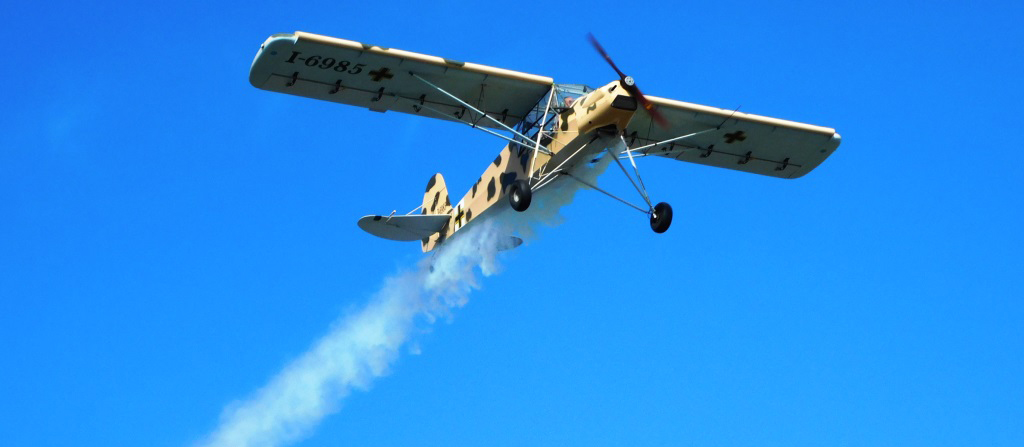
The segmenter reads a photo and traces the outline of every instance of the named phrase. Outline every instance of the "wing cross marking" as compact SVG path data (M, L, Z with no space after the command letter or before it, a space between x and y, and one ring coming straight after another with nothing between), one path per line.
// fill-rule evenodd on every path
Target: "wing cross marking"
M374 82L379 82L383 79L392 79L394 76L390 71L388 67L383 67L377 70L371 71L368 74Z
M731 144L737 141L743 142L747 138L744 132L742 130L731 133L724 134L726 144Z

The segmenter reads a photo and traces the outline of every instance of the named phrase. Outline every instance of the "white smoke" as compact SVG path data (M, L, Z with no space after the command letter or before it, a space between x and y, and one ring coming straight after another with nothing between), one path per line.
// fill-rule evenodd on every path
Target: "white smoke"
M383 286L362 309L336 321L328 332L305 353L288 365L249 399L231 404L223 411L219 426L198 446L209 447L276 447L306 438L324 417L338 410L342 399L354 390L367 388L374 379L384 375L416 332L417 324L429 324L465 305L471 292L480 287L476 269L486 276L497 273L499 267L496 261L497 248L514 232L532 239L536 224L557 225L562 222L557 210L570 202L582 185L570 179L561 178L536 195L529 210L523 213L507 210L495 216L483 217L448 240L436 256L420 261L414 269L400 272L385 279ZM593 184L598 176L607 167L609 156L592 165L580 167L573 174Z

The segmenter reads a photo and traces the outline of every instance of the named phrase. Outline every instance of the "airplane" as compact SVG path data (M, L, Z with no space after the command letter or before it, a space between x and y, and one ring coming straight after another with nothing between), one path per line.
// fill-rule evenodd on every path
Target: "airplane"
M420 241L423 252L433 251L461 229L500 210L527 211L535 194L541 194L555 182L574 180L647 214L652 231L663 234L672 222L672 207L664 202L652 204L634 159L654 156L788 179L799 178L817 167L837 149L841 139L835 129L644 95L633 78L623 73L591 34L590 42L620 78L596 89L585 85L555 83L553 78L303 32L270 35L259 49L250 69L249 82L260 89L362 107L377 112L393 111L458 122L507 141L506 145L464 196L453 207L443 177L439 172L428 179L421 206L403 215L369 215L358 220L358 227L385 240ZM578 168L606 155L624 172L645 203L638 206L588 182L576 174ZM509 248L522 243L515 237ZM631 176L624 160L633 167Z

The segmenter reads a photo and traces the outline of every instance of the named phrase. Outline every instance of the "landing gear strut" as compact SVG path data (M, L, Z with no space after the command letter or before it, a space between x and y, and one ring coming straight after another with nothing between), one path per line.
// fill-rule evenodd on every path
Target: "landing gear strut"
M532 192L528 183L524 180L518 180L512 183L508 196L510 204L513 209L518 212L522 212L528 209L531 203L532 197Z
M667 203L660 201L653 209L650 215L650 226L655 233L664 233L669 227L671 223L673 215L671 206Z
M665 233L671 225L673 214L672 208L668 203L660 202L655 205L651 203L640 175L627 144L623 141L622 146L628 148L624 152L632 164L636 178L636 182L619 160L620 154L607 147L608 155L616 162L647 204L647 209L640 207L618 197L568 172L560 172L582 184L596 190L637 210L648 215L651 228L655 233ZM516 208L515 199L511 194L510 199L513 203L513 208Z

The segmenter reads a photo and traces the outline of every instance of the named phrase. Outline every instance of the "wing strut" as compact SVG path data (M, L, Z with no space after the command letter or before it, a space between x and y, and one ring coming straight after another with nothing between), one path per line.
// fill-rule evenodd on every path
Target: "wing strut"
M467 108L497 124L506 130L511 132L516 136L522 138L526 141L530 141L530 138L516 131L502 122L490 116L456 96L439 87L416 74L410 71L409 74L424 83L438 91L455 100ZM539 144L539 140L537 140L537 149L542 151L547 155L551 155L551 152L545 147ZM467 123L475 127L477 127L475 123Z
M628 154L632 160L631 152L643 152L642 156L646 156L649 149L651 149L661 145L673 143L677 141L692 137L713 131L720 130L720 126L699 131L662 141L635 148L626 150L627 156Z
M526 146L522 142L483 127L478 126L475 122L466 121L466 120L460 118L455 121L465 124L494 136L501 138L510 142L522 146ZM446 113L430 106L424 104L422 105L415 105L421 109L425 109L441 116L447 117ZM546 148L540 147L539 150L549 155L551 154Z
M532 181L534 172L537 153L541 147L540 142L541 141L546 123L542 123L537 133L537 137L533 154L531 157L530 169L527 173L529 180ZM552 101L555 94L555 87L553 86L549 93L546 107L544 113L538 121L545 119L550 110Z
M583 145L563 161L551 171L546 174L540 179L537 182L533 190L538 190L543 187L552 182L557 176L563 172L561 168L592 143L599 138L596 134L593 139Z

